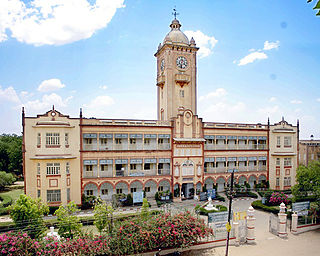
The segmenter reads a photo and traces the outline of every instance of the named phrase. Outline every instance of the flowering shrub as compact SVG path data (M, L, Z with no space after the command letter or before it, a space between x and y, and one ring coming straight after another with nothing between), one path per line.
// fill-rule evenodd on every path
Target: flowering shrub
M186 212L172 216L169 214L152 216L148 219L136 218L126 222L119 222L112 236L96 236L88 234L74 239L66 238L62 238L60 241L53 238L47 238L39 240L34 240L26 233L12 233L0 234L0 256L9 255L9 256L20 255L87 255L125 255L144 252L160 248L169 248L187 247L198 242L203 238L214 233L204 223L202 219L194 218L190 213Z
M280 192L273 192L270 197L269 202L272 205L280 205L282 202L286 204L287 206L288 202L288 196L282 192L278 193Z
M17 255L41 255L40 250L40 243L32 239L31 238L27 233L15 233L15 234L11 232L8 233L0 234L0 255L6 255L10 256Z
M197 242L208 235L213 234L212 229L207 228L202 219L198 219L192 216L189 212L185 212L172 216L169 214L158 216L153 216L146 221L139 221L139 219L135 219L125 223L122 223L117 229L115 236L116 239L112 242L111 248L114 253L119 255L139 253L160 248L165 248L172 247L176 248L181 247L187 247Z

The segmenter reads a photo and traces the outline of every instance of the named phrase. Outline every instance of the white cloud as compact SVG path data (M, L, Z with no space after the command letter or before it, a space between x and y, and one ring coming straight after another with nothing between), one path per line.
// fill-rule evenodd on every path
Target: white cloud
M11 86L5 89L2 89L1 85L0 87L0 100L12 102L17 103L21 102L14 88Z
M46 80L42 81L38 88L38 91L45 92L54 91L65 87L65 85L58 79L48 79L50 80Z
M18 41L37 46L46 45L61 45L74 42L83 39L89 38L98 30L106 27L113 17L118 8L124 8L123 4L124 0L61 0L35 0L25 3L21 0L0 0L0 42L7 40L10 36L17 39Z
M204 96L200 96L199 99L199 101L207 100L208 99L218 97L222 97L226 95L227 95L227 91L223 88L219 88L214 91L208 93Z
M317 98L317 101L320 102L320 98Z
M300 100L298 100L294 99L296 100L291 100L290 103L293 104L302 104L302 101Z
M101 89L106 90L108 87L105 85L103 85L98 87Z
M269 100L271 102L273 102L277 100L277 98L275 97L270 97Z
M113 105L115 103L112 97L111 97L107 95L100 95L95 98L90 102L88 104L84 104L83 106L84 108L84 112L87 117L105 117L107 111L109 106Z
M201 31L200 30L194 31L188 30L190 31L185 31L183 32L187 35L190 40L192 36L194 38L197 46L198 47L200 48L198 52L198 54L199 58L203 58L208 56L211 54L212 54L213 49L217 43L219 41L217 40L216 40L214 36L210 36L206 35Z
M266 59L268 58L267 54L260 49L258 50L254 50L256 49L253 48L249 49L249 54L242 58L238 63L238 66L241 66L246 65L260 59ZM268 51L266 50L276 49L279 47L280 43L279 41L273 42L265 41L263 50ZM234 65L238 61L233 61Z
M239 61L238 66L241 66L246 65L250 63L252 63L256 60L261 59L267 59L268 57L264 52L260 52L256 51L257 52L253 52L244 57Z
M266 50L277 49L279 47L280 43L279 41L273 42L265 41L264 44L264 48L262 49Z
M73 97L74 96L70 96L64 99L59 95L55 93L50 93L52 94L46 94L42 96L41 100L38 99L25 102L20 106L19 107L23 106L29 111L35 113L41 113L51 109L52 105L55 105L56 108L60 108L67 107L70 101Z

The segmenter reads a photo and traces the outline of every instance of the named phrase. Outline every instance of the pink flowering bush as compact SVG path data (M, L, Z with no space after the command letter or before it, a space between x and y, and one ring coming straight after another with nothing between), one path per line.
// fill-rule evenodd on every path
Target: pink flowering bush
M282 192L273 192L270 197L269 202L269 204L274 205L280 205L282 202L287 205L288 203L288 196Z
M98 236L90 234L82 235L75 238L63 238L59 240L53 238L35 239L31 239L27 233L14 233L12 232L0 234L0 256L31 255L50 255L54 256L73 255L86 255L90 256L97 255L126 255L144 252L161 248L169 248L188 247L198 242L203 238L213 233L212 229L210 229L204 224L203 220L192 216L189 212L185 212L172 216L168 214L153 216L147 219L143 218L132 218L131 220L119 222L115 227L113 233L109 236Z
M213 233L212 229L210 229L204 224L203 220L192 216L189 212L185 212L172 216L168 214L157 216L153 216L145 221L136 219L120 224L114 236L113 243L110 245L114 253L118 255L134 254L152 250L159 248L172 248L187 247L198 242L203 238Z

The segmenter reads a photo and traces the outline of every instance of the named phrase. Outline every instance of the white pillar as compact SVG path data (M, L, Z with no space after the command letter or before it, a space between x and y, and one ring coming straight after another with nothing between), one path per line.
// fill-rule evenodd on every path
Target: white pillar
M297 234L297 229L298 219L298 215L294 212L292 215L292 227L291 231L293 234Z
M287 214L285 212L286 207L284 203L282 202L280 205L280 212L278 213L279 223L278 235L280 238L284 238L287 237L286 223L287 221Z
M255 222L254 211L255 211L253 207L251 206L250 206L247 212L247 243L250 244L254 244L255 242Z
M239 226L239 222L237 221L235 222L233 222L234 231L235 239L235 245L238 246L240 245L240 241Z

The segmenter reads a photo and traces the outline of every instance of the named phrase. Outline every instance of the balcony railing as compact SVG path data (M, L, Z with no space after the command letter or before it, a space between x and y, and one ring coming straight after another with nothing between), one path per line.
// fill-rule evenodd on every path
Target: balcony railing
M170 148L170 143L165 143L161 144L158 144L158 150L169 150Z
M97 144L83 144L83 150L97 150Z
M265 150L267 149L267 145L265 144L244 144L246 145L238 144L231 144L233 145L224 144L220 145L216 144L205 144L204 149L207 150Z
M170 175L170 169L158 169L158 175Z
M99 173L99 177L113 177L113 173L111 169L110 171L100 171Z

